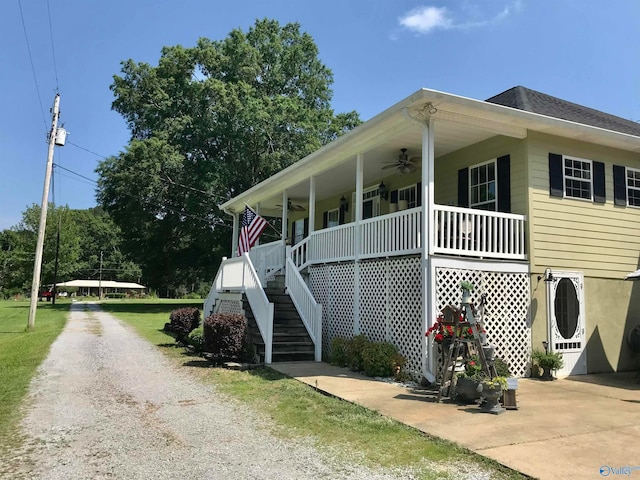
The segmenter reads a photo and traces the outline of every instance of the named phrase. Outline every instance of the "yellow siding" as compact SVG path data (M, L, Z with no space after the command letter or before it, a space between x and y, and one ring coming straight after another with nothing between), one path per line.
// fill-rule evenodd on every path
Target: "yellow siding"
M435 179L435 203L443 205L457 205L458 177L458 170L488 161L509 154L510 158L511 205L511 213L527 214L527 201L526 196L527 190L526 165L524 152L526 147L524 141L501 136L498 136L436 159L434 167Z
M640 245L640 208L618 207L613 204L613 164L640 168L640 155L587 143L572 141L559 137L530 132L527 143L529 160L530 196L531 200L528 218L531 272L542 272L546 267L582 271L586 277L621 279L626 274L638 268ZM582 158L605 163L606 204L600 204L578 199L550 197L549 190L548 156L549 152Z

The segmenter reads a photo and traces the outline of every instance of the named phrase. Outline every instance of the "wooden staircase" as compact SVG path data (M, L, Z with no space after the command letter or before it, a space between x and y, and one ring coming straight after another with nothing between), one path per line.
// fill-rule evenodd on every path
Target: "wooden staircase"
M285 292L284 275L277 275L275 281L268 281L265 292L270 302L274 304L273 346L272 347L272 362L313 361L315 348L314 344L289 295ZM243 296L243 307L249 326L252 341L256 349L260 362L264 362L265 345L246 297Z

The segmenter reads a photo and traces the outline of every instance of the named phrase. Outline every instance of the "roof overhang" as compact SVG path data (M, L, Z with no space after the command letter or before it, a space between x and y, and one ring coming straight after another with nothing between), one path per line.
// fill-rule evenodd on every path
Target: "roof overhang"
M364 154L364 183L371 184L385 176L379 167L384 163L396 158L401 148L407 148L409 153L421 151L422 133L419 122L413 121L433 117L435 132L435 158L498 135L516 138L526 138L529 130L640 153L640 137L586 125L429 89L421 89L311 154L221 205L220 208L229 213L240 213L246 204L254 206L260 204L261 210L277 212L276 204L282 203L282 192L286 190L290 199L305 199L308 195L308 182L310 177L316 177L316 190L318 199L353 190L353 179L355 175L356 156L360 153Z

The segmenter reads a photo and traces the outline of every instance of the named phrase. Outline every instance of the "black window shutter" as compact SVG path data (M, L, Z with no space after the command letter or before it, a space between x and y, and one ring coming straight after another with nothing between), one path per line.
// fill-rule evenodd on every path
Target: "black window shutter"
M550 194L551 196L562 197L564 196L563 176L563 162L562 155L551 153L549 153L549 176Z
M390 203L398 203L398 190L395 190L390 193Z
M469 168L463 168L458 171L458 203L457 201L459 207L469 207L469 192L468 188Z
M498 194L497 203L497 211L504 213L511 213L511 205L510 201L511 197L510 192L510 154L497 158L497 190Z
M605 166L603 162L593 161L593 185L594 203L606 203L605 180Z
M624 166L613 165L614 194L614 205L625 206L627 205L626 178L626 174Z
M323 229L327 228L328 226L328 212L326 211L324 212L323 213L323 218L322 223Z
M422 206L422 186L421 182L418 182L416 186L416 206Z
M309 233L309 219L308 217L304 219L303 228L303 236L304 238L308 237Z
M341 225L345 223L345 210L341 205L339 208L339 225Z

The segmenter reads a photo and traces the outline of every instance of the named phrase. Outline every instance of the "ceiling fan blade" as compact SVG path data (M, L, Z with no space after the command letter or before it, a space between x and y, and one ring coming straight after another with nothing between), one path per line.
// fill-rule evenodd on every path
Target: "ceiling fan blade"
M388 165L381 168L382 170L392 168L398 168L402 166L397 163L393 163L395 164Z

